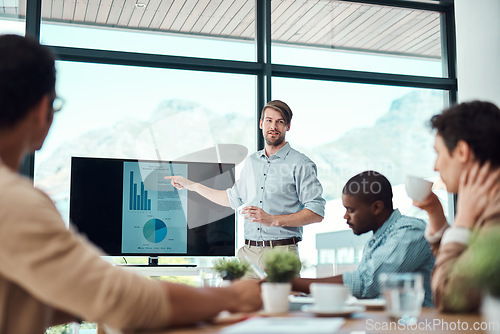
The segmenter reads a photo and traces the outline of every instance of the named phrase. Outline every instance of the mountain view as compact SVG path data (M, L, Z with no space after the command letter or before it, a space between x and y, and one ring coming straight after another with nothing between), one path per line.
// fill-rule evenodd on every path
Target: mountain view
M338 139L332 142L312 148L303 148L295 144L294 146L307 155L317 164L321 181L325 190L325 196L327 200L339 197L342 188L346 181L355 174L364 170L375 170L384 174L393 185L404 183L405 174L412 174L429 177L433 169L434 159L433 143L434 139L430 127L430 118L441 111L443 103L443 96L441 92L419 90L407 94L393 102L389 110L378 119L373 126L364 128L354 126Z
M119 119L112 128L95 129L65 142L47 159L37 167L36 185L47 191L63 210L68 206L70 169L71 156L173 160L187 154L219 144L233 143L245 146L252 153L256 136L254 128L247 125L256 123L255 117L235 113L220 115L193 102L182 100L166 100L159 105L148 121L139 121L132 119ZM346 180L361 170L372 169L382 172L394 185L403 183L405 174L415 174L428 177L434 161L433 146L433 138L429 126L429 117L439 112L443 103L442 92L419 90L407 94L394 101L388 110L371 127L357 127L351 123L352 128L334 141L313 147L301 147L299 143L291 143L293 147L309 156L318 166L319 176L324 188L324 195L327 200L337 199Z

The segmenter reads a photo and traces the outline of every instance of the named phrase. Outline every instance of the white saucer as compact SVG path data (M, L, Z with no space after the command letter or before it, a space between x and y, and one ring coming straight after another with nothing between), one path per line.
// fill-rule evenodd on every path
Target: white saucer
M346 304L350 306L363 306L367 308L368 309L384 309L386 303L384 299L359 299L352 297L352 300L351 298L347 300Z
M303 312L309 313L313 313L319 316L347 316L352 314L352 313L365 311L367 309L363 306L357 305L346 305L340 309L336 310L325 310L319 309L314 305L303 305L302 308L301 308Z

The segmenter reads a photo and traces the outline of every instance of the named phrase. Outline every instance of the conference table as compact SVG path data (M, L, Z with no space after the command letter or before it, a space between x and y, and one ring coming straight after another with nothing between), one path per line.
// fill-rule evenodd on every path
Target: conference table
M332 331L332 333L349 333L353 334L370 333L453 333L488 333L488 325L479 314L444 314L440 313L435 309L427 308L423 308L417 322L413 324L405 325L389 318L384 310L367 310L355 313L346 318L341 327L336 331ZM248 318L253 319L267 316L261 313L253 313L255 314L237 315L233 315L217 319L212 323L199 323L192 326L176 328L160 331L149 331L129 332L135 334L217 334L222 333L230 326L236 324L240 324ZM286 317L296 319L301 318L305 321L314 318L324 318L322 317L317 317L313 314L300 311L292 311L285 315L279 315L279 317ZM266 331L256 330L249 330L248 333L263 333ZM311 330L304 331L305 334L310 333L315 333L314 326ZM281 334L287 334L284 330ZM123 334L129 334L128 331Z

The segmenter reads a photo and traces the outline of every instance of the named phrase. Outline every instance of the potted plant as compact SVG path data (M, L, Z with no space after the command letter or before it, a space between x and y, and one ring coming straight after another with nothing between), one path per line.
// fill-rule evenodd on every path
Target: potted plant
M465 274L467 282L483 291L483 301L481 310L487 322L492 323L494 322L498 325L490 332L495 333L500 333L500 325L498 318L500 311L500 253L498 252L500 243L500 225L487 230L488 232L474 235L469 246L469 256L459 263L456 269ZM459 302L464 301L455 296ZM459 295L464 299L463 293Z
M298 254L276 248L264 254L265 271L267 275L266 282L262 283L261 287L264 306L264 311L268 313L284 313L288 312L289 306L289 301L288 297L291 291L291 280L300 274L301 264Z
M213 265L213 269L219 273L223 280L223 281L228 282L241 278L245 275L249 268L249 263L240 261L238 258L234 258L228 259L223 258L221 259L215 260ZM223 284L227 285L228 283Z

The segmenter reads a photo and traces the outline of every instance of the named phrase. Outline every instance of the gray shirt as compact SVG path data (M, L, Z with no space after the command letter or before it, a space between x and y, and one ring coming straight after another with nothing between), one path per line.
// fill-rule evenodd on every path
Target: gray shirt
M319 215L324 217L325 201L322 197L322 187L317 177L316 165L305 155L293 149L286 143L278 152L268 158L264 150L258 151L246 158L244 166L239 179L232 188L226 190L231 207L236 210L240 205L261 207L267 214L274 215L293 214L305 208ZM245 220L244 229L244 235L246 239L255 240L276 240L302 236L302 227L269 227L258 223Z

